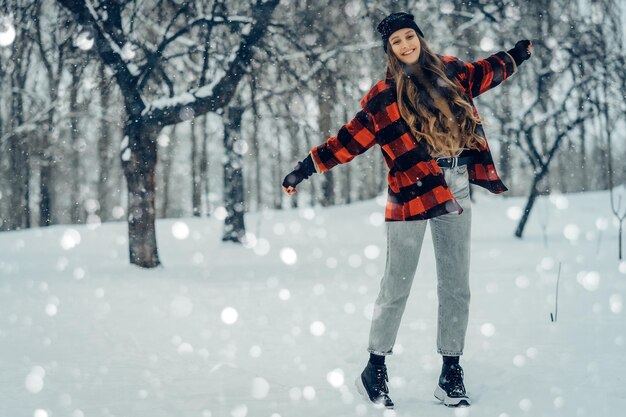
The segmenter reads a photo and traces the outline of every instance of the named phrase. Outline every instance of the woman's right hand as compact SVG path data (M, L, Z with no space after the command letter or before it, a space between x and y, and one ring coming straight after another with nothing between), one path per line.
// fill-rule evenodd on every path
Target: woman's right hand
M292 195L297 193L298 192L296 188L291 186L287 187L284 187L283 185L283 189L288 195Z
M315 170L310 154L306 159L297 164L293 171L288 174L284 179L282 185L283 189L287 194L292 195L298 192L296 189L296 186L305 179L309 177Z
M298 163L295 169L284 178L282 185L283 189L287 194L292 195L297 193L296 187L299 183L305 179L305 177L301 169L301 163Z

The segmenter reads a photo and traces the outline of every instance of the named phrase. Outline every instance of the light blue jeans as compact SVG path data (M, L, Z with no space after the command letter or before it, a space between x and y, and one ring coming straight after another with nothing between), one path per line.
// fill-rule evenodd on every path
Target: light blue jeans
M471 203L469 197L469 183L466 165L453 168L443 168L444 178L455 198L464 210L460 215L456 212L443 215L426 220L387 222L387 254L385 271L380 286L380 290L375 304L371 326L368 351L380 355L391 355L416 270L427 224L430 221L430 225L436 260L438 285L438 319L437 350L441 355L462 356L468 321L470 298L469 278L471 219Z

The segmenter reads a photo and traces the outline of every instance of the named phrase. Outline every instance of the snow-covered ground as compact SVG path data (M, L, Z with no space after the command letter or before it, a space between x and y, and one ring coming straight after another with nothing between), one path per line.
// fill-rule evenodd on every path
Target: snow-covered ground
M218 219L159 220L158 239L163 268L144 270L128 265L126 226L122 222L93 227L63 226L0 234L0 417L162 417L453 416L507 417L520 416L618 416L626 410L626 318L623 305L626 297L626 263L617 260L617 226L609 210L608 193L589 193L540 199L522 241L512 236L524 199L478 195L473 211L472 308L463 364L473 407L453 410L438 404L432 395L440 367L435 348L436 281L433 251L428 234L394 355L388 359L391 391L397 410L384 412L368 405L356 392L353 382L365 364L370 317L385 260L385 238L381 199L328 209L272 211L246 217L248 231L255 236L246 247L220 243L222 225ZM555 283L561 267L557 322L549 320L555 306ZM546 241L540 224L547 223Z

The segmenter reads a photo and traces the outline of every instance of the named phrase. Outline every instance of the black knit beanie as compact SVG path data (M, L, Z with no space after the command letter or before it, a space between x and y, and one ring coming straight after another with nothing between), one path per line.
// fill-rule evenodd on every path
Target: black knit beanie
M422 32L415 22L412 14L401 12L390 14L378 24L377 29L381 35L385 52L387 52L389 37L396 31L403 28L409 28L414 29L421 37L425 37Z

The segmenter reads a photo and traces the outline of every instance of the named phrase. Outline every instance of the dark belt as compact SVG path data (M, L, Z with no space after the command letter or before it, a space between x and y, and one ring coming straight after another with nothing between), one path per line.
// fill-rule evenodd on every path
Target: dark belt
M438 165L443 168L453 168L458 166L465 165L472 163L474 158L470 156L466 156L464 157L454 157L446 158L440 157L435 159Z

